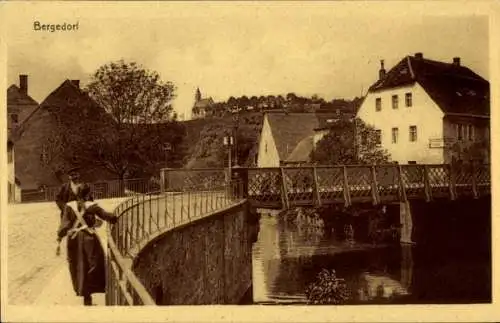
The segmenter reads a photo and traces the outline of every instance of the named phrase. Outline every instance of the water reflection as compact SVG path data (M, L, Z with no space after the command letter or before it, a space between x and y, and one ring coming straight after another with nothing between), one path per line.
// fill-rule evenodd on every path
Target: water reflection
M307 286L315 280L318 273L323 269L335 269L339 278L344 278L351 292L351 298L347 304L373 303L378 304L388 303L445 302L443 296L449 301L458 297L457 303L473 299L479 299L486 294L480 278L477 283L476 293L462 286L461 290L467 292L469 296L460 296L453 284L460 285L463 278L459 272L468 267L468 274L481 276L485 267L481 264L456 263L457 259L449 260L446 266L436 263L429 262L429 251L420 252L414 247L397 244L375 244L363 242L347 232L343 238L331 233L331 228L325 224L321 218L298 212L299 213L276 216L263 215L260 220L260 229L258 239L253 248L253 295L255 303L277 303L282 304L307 303L305 292ZM433 277L437 269L443 271L448 270L444 276L448 282L443 293ZM443 259L447 257L447 253L434 250L436 259ZM418 267L415 263L416 251L423 260ZM419 285L415 284L417 273L419 277Z

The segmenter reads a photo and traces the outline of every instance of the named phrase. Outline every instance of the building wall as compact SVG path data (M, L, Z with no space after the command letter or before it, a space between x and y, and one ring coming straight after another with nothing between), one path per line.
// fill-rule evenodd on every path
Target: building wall
M31 105L25 104L9 104L8 107L8 116L7 121L9 130L14 129L20 124L30 115L32 111L37 108L36 104ZM16 114L18 123L14 123L12 119L12 115Z
M24 130L19 138L16 142L16 154L15 158L16 168L16 173L21 182L21 188L29 190L36 189L41 185L53 186L60 184L51 167L42 163L41 158L43 146L48 137L52 135L56 129L56 121L46 109L40 108L23 126Z
M198 220L165 233L145 247L134 260L132 269L158 305L193 305L216 304L239 304L251 286L252 278L252 244L255 239L253 214L247 201L233 207Z
M382 147L388 150L392 160L404 164L410 161L415 161L422 164L443 163L444 159L443 155L444 153L443 148L429 148L429 139L443 137L443 120L444 114L418 83L410 86L397 88L368 94L358 112L358 117L362 119L365 123L369 124L382 131ZM414 143L409 140L409 127L413 125L417 126L417 139ZM398 143L392 143L392 128L396 126L399 130ZM406 107L405 99L405 93L412 93L412 107ZM398 109L393 109L392 104L392 95L398 95L399 101ZM381 98L382 103L382 107L381 111L377 111L375 106L376 98Z
M268 120L266 115L264 119L260 137L259 142L259 149L258 156L257 167L280 167L280 160L276 145L273 137L271 128Z
M463 116L457 117L453 116L453 117L448 116L444 118L443 129L444 137L447 138L447 144L445 148L445 162L450 163L454 157L457 159L468 159L468 156L464 155L459 155L452 147L453 145L457 145L461 151L466 150L471 148L471 146L480 143L485 144L489 146L490 142L489 134L490 128L490 122L489 118L467 117ZM457 128L457 125L461 125L465 128L462 138L459 139ZM489 149L483 149L484 158L483 162L489 163ZM469 125L473 127L473 135L472 140L468 137Z
M15 156L15 146L12 145L12 146L8 148L8 202L20 202L21 200L21 195L20 188L17 184L16 182L15 169L15 162L14 164Z

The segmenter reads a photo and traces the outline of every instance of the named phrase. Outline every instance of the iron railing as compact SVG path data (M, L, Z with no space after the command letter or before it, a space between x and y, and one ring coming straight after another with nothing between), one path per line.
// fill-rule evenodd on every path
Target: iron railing
M106 301L108 305L155 305L154 301L142 284L131 270L132 260L138 253L147 244L168 230L187 224L210 215L241 201L242 183L233 181L222 185L218 182L214 182L210 185L203 184L196 186L192 183L185 188L177 186L175 191L165 190L138 195L126 200L117 207L114 212L119 219L108 231L109 249Z
M89 183L95 199L117 198L130 196L136 194L141 194L154 191L158 191L160 188L160 182L158 178L142 178L140 179L112 180ZM40 202L44 202L55 201L57 195L60 189L60 185L55 187L47 187L39 190L25 191L21 191L21 203Z
M260 168L242 169L242 176L247 182L247 198L255 205L265 207L273 207L277 206L287 208L291 206L342 203L349 205L355 202L372 202L376 204L388 201L405 201L409 199L424 199L429 201L435 198L448 198L453 200L459 197L470 196L475 198L485 194L490 194L490 165L479 165L467 167L453 167L449 165L393 165L361 166L335 166Z

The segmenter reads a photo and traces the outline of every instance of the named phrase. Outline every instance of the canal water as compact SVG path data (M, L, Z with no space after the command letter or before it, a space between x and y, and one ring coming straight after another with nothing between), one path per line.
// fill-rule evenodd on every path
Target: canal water
M287 215L264 215L260 216L258 237L253 247L253 302L259 304L303 304L308 302L305 292L308 285L316 281L318 274L324 269L335 270L337 277L345 280L350 293L346 304L418 304L491 303L491 264L486 253L474 251L473 248L464 248L462 243L450 248L450 244L436 245L402 245L398 243L381 243L375 244L355 240L348 242L331 234L331 229L320 219L308 219Z

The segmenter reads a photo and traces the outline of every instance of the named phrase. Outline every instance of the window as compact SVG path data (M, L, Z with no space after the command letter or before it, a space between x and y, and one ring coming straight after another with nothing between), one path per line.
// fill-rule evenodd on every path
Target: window
M415 161L408 161L408 164L413 165L418 163Z
M405 93L405 103L406 107L411 107L412 105L412 93Z
M268 150L268 146L266 141L265 146L265 152L266 154Z
M394 109L398 109L398 95L393 95L392 98L392 108Z
M392 143L397 143L398 139L398 128L392 128Z
M382 141L382 134L381 130L376 130L376 143L377 145L381 145Z
M18 114L11 114L11 121L16 124L17 122L18 124Z
M8 150L8 163L13 163L13 150L14 149L10 148Z
M471 142L472 141L474 140L474 136L475 130L473 125L469 125L468 134L468 138Z
M376 106L376 111L381 111L382 105L381 98L376 98L376 102L375 100Z
M417 126L410 126L409 129L409 138L410 142L416 142L417 140Z
M458 126L457 135L458 140L463 140L463 131L464 133L463 125L459 124Z

